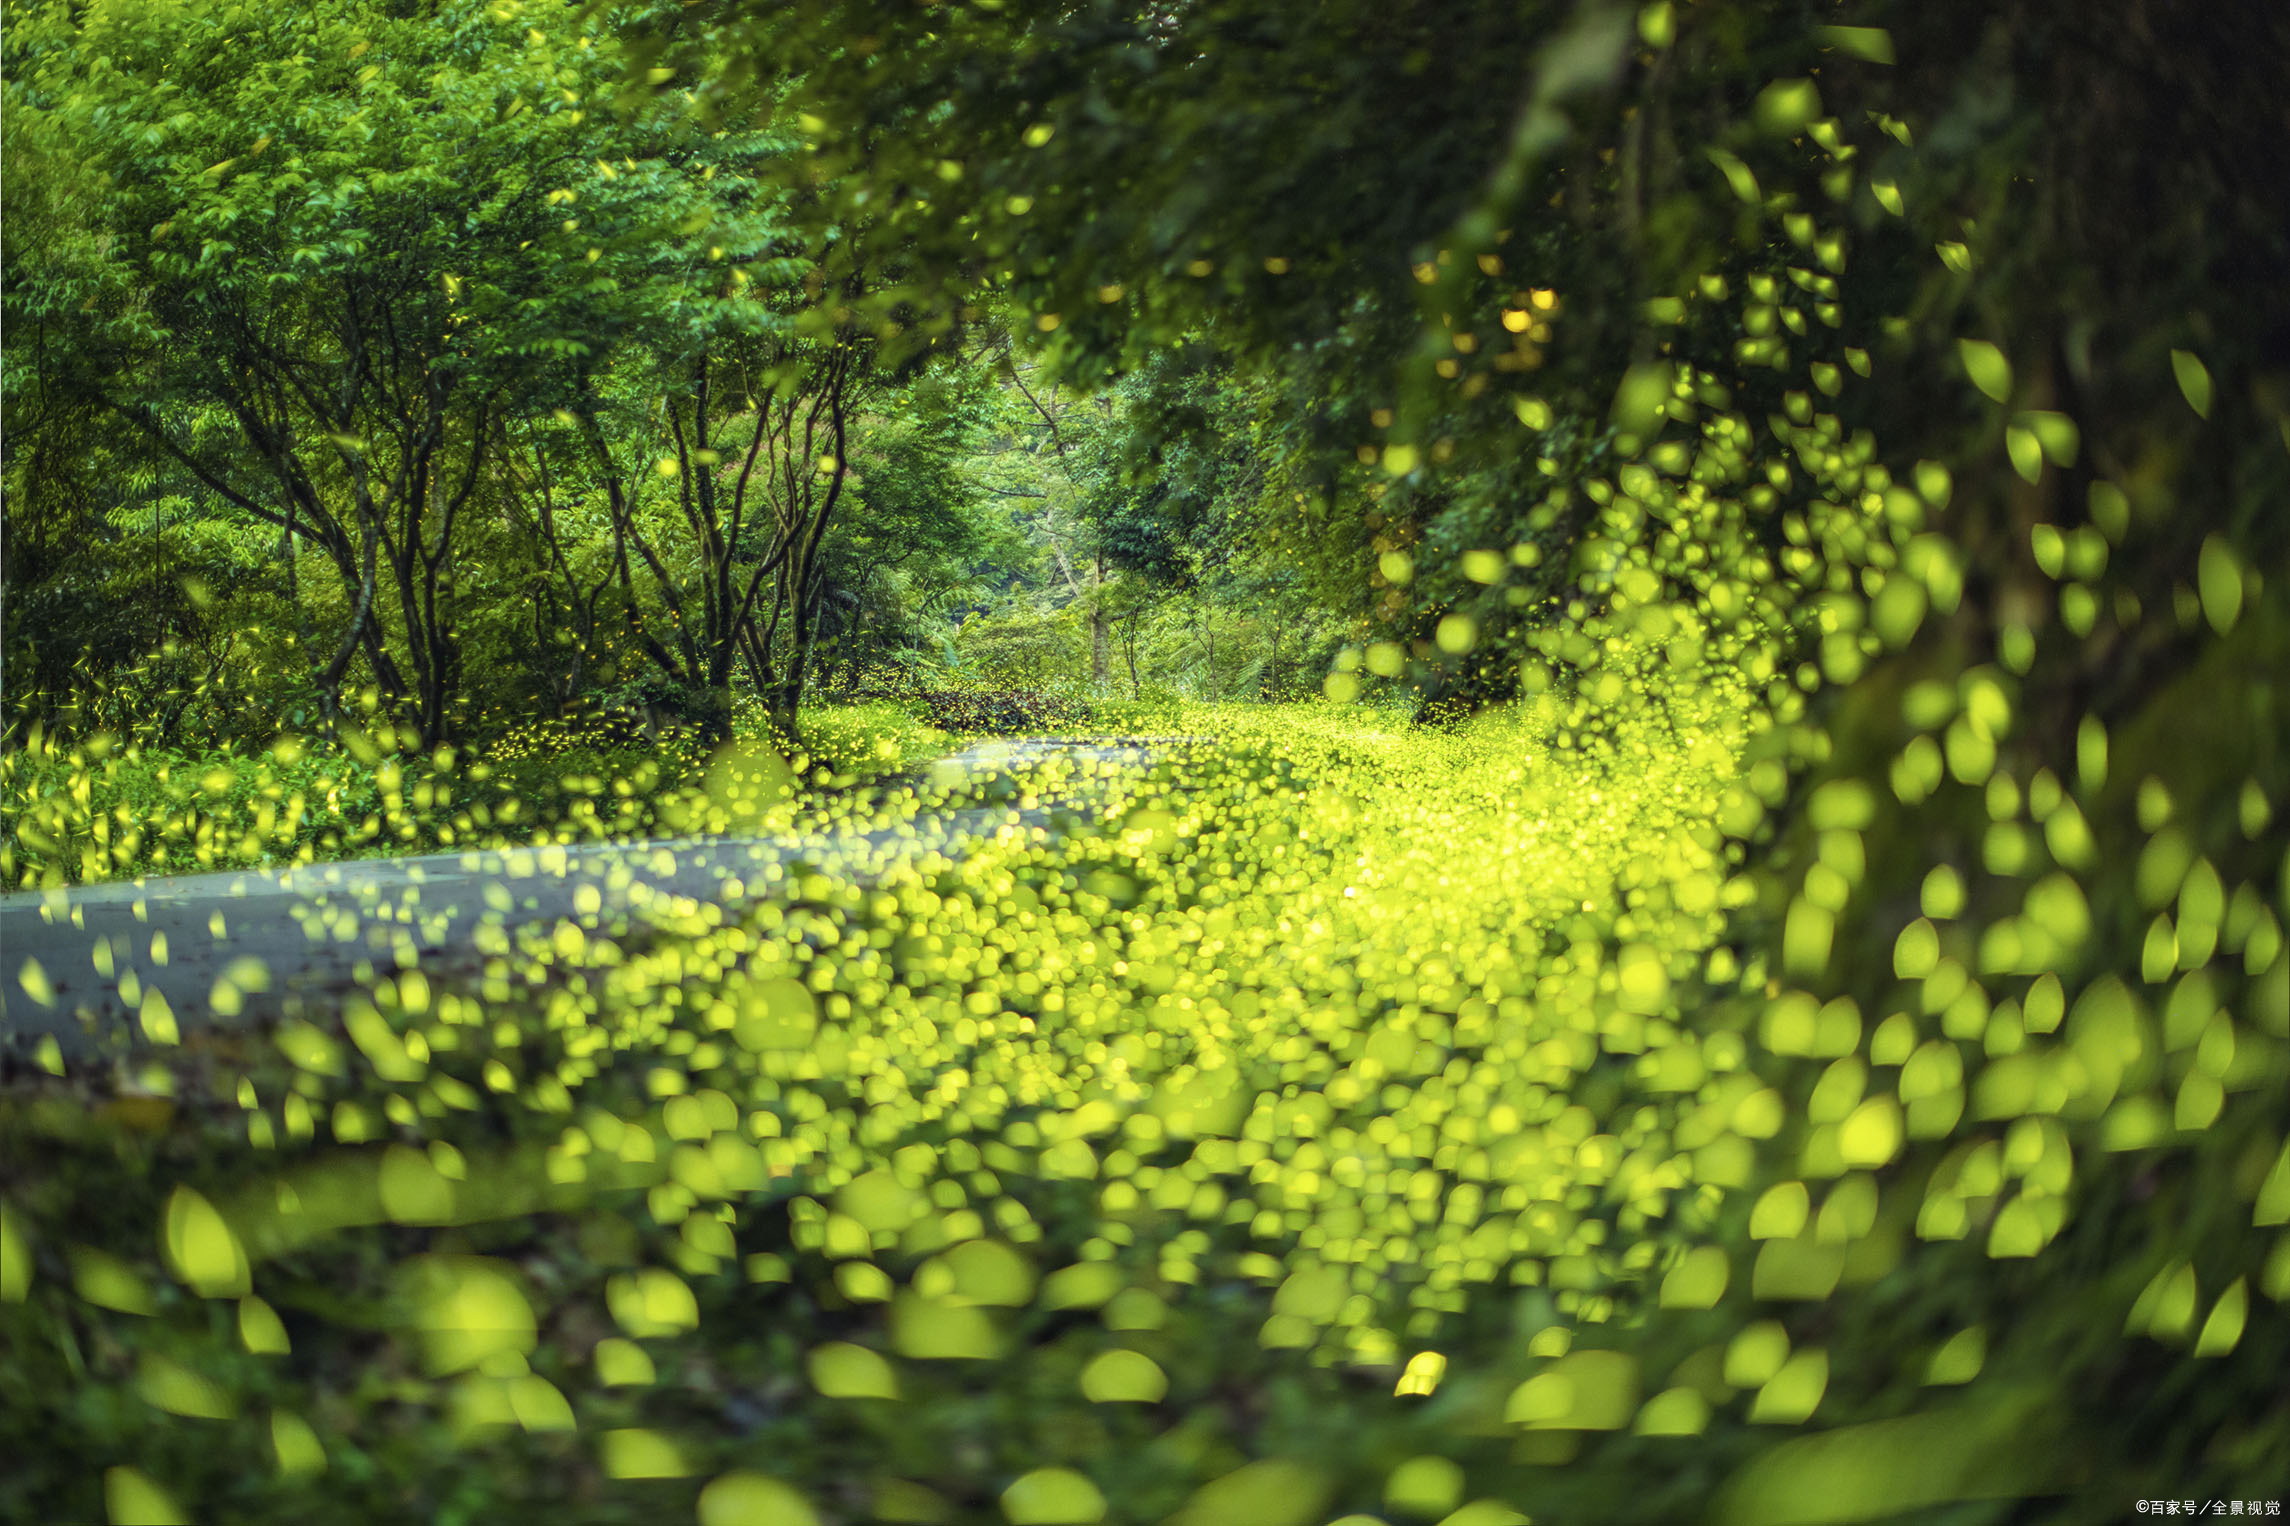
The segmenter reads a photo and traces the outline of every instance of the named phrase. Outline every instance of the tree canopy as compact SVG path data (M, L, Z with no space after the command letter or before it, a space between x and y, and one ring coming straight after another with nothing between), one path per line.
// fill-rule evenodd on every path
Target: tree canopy
M161 869L302 861L376 842L562 848L579 836L768 830L806 846L763 902L487 936L481 975L406 956L339 1003L296 1005L263 1044L192 1042L147 998L111 1081L41 1051L19 1110L0 1241L0 1310L28 1354L4 1379L28 1509L283 1518L337 1485L367 1513L850 1521L1309 1526L1365 1522L2087 1520L2169 1498L2249 1504L2290 1477L2290 945L2290 515L2290 241L2270 151L2290 128L2290 12L2276 3L1480 0L703 4L589 11L335 0L276 15L190 0L155 11L36 3L6 36L7 299L7 881L31 892ZM975 723L1184 735L1127 773L857 786L866 766ZM637 742L614 762L567 750L549 817L523 802L532 724L606 709ZM979 819L965 847L855 870L830 845L915 843ZM45 1012L66 988L28 965L10 977ZM266 974L215 987L216 1033ZM83 1396L65 1420L24 1420L47 1390ZM373 906L377 951L419 917ZM100 1190L134 1225L79 1224Z

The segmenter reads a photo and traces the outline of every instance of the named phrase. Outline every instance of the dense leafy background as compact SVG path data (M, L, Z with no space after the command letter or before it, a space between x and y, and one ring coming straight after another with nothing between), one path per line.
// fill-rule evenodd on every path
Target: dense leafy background
M270 1036L217 1031L92 1070L43 1054L13 1073L0 1275L17 1514L258 1520L344 1507L360 1517L1086 1522L2103 1520L2151 1499L2277 1500L2288 1482L2290 768L2280 675L2290 670L2290 239L2270 176L2290 23L2278 6L1478 3L881 6L733 3L659 12L33 9L9 32L7 856L26 889L204 862L704 826L723 811L715 744L774 742L828 789L979 728L1214 735L1095 790L1089 818L862 889L804 875L758 913L569 933L504 954L465 990L409 972ZM943 782L780 800L769 824L873 831L948 805Z

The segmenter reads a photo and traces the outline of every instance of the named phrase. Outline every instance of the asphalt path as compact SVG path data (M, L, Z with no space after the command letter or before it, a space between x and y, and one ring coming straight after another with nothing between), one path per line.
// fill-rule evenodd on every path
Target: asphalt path
M781 836L686 838L447 853L135 880L0 896L0 1046L27 1058L47 1047L70 1057L177 1041L207 1025L238 1025L321 1007L382 975L417 967L433 978L467 974L516 945L519 933L572 926L603 937L783 898L805 874L865 886L929 856L957 859L972 845L1005 832L1063 833L1090 819L1110 777L1148 767L1185 739L1023 740L983 742L935 763L922 790L930 803L910 818Z

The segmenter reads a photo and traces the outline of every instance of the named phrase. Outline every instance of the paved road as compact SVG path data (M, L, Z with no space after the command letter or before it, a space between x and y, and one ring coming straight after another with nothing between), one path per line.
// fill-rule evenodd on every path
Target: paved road
M934 854L956 857L969 845L1005 829L1061 831L1086 818L1107 774L1149 765L1183 738L1108 742L1025 740L984 742L936 763L924 791L933 804L906 822L780 837L696 838L441 854L117 882L77 889L0 895L0 1044L27 1055L51 1034L68 1056L140 1041L165 1043L204 1024L260 1021L300 1003L323 1002L388 970L469 970L531 923L546 931L568 921L591 934L783 897L790 878L813 872L843 883L874 883L898 865Z

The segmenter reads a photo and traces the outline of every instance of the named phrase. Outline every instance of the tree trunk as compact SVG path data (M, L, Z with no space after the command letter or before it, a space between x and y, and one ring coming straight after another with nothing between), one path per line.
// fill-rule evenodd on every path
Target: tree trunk
M775 681L770 655L751 615L740 628L740 653L749 675L750 682L759 698L767 697Z
M798 742L800 703L812 654L813 641L811 600L802 589L810 571L807 557L790 580L795 586L789 600L790 640L782 678L766 695L766 711L774 729L792 746Z
M1095 561L1092 587L1092 600L1089 617L1091 638L1092 680L1094 688L1102 692L1110 677L1109 623L1100 604L1105 577L1104 558L1101 551Z
M305 661L310 661L317 647L308 606L304 603L299 586L298 536L295 521L296 504L290 496L286 511L286 524L281 541L285 563L287 604L294 612L297 627L298 655ZM319 703L319 721L322 726L333 727L338 717L338 695L333 688L316 682L317 670L313 667L312 674Z
M731 738L733 713L732 675L739 656L736 630L726 630L708 645L704 688L699 696L698 734L700 742L711 747L720 745Z

